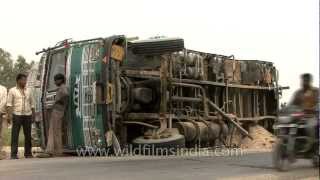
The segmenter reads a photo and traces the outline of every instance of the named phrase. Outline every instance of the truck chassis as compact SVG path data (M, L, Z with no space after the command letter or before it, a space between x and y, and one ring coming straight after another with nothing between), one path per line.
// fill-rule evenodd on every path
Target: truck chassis
M150 144L161 147L191 147L198 145L204 147L222 145L231 146L232 135L237 129L244 136L249 136L248 130L252 124L259 124L268 130L272 131L272 126L277 116L280 90L277 82L278 74L276 69L271 62L252 60L238 60L233 56L226 56L185 49L183 39L177 38L165 38L145 40L131 40L123 36L113 36L106 38L100 38L81 41L62 41L52 48L45 49L37 53L43 53L40 70L42 83L41 87L42 127L41 135L44 147L46 142L50 113L56 90L52 84L52 76L58 72L65 74L70 91L70 103L64 125L64 144L66 149L73 150L80 147L104 147L118 144L122 147L128 144L138 146Z

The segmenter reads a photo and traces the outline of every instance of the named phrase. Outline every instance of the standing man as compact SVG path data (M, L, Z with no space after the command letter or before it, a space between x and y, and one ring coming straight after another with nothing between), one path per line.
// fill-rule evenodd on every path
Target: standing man
M303 109L304 110L306 114L315 115L318 110L317 104L318 106L319 93L319 89L315 87L312 85L313 79L311 74L307 73L301 75L301 88L295 92L293 99L291 103L292 104L297 106Z
M62 155L63 151L62 134L62 123L66 113L68 106L68 90L65 84L65 76L62 74L56 74L54 77L55 85L58 87L56 95L54 104L52 108L52 111L50 119L49 126L48 140L46 149L46 153L50 156L58 156ZM44 157L46 156L41 155L37 157Z
M319 136L316 132L318 120L319 106L318 107L319 99L319 90L318 88L313 86L312 84L313 80L312 75L308 73L306 73L301 75L301 88L297 91L295 93L292 101L291 104L299 107L304 110L304 113L308 116L314 117L315 118L310 118L307 122L308 126L308 130L307 132L310 137L314 137L319 138Z
M0 160L5 158L5 153L3 152L2 151L3 142L2 137L3 121L4 118L3 117L5 112L6 106L7 93L7 89L4 86L0 85Z
M12 122L11 145L11 159L18 159L17 155L18 151L18 145L19 133L22 125L25 138L24 154L25 158L33 158L31 150L32 146L31 141L31 127L32 121L34 117L34 104L31 92L30 90L26 88L27 78L26 74L18 74L16 78L16 87L11 88L9 91L7 101L8 115L11 120L12 117Z

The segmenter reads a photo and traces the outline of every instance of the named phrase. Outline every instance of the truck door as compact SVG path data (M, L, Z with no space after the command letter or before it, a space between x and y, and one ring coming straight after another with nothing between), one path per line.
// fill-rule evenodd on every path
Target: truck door
M43 95L42 93L43 115L43 126L44 144L46 144L48 136L49 122L50 116L52 109L52 108L56 94L57 88L54 82L54 76L59 73L66 75L66 71L67 49L62 49L64 50L60 50L48 53L46 64L46 71L44 79L44 83L42 87Z

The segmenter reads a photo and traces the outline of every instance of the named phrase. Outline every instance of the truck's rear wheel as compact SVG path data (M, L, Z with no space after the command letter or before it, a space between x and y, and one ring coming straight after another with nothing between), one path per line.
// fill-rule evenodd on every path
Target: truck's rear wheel
M174 134L167 138L153 139L146 139L143 137L139 137L133 140L132 144L134 149L133 148L134 153L137 153L147 155L169 155L176 154L180 149L185 147L185 139L183 135L178 134Z
M170 38L165 38L163 39L158 39L142 41L135 42L129 43L129 48L135 53L133 54L138 54L157 55L175 52L180 51L184 49L184 43L183 39L178 38L174 38L168 39Z

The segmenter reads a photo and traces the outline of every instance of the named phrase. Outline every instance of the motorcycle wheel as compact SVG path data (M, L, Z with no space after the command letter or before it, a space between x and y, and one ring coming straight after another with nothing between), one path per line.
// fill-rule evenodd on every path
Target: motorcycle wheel
M312 163L314 168L319 168L319 155L315 155L312 159Z
M286 150L285 145L284 147L281 140L279 141L278 141L274 148L273 153L273 164L275 168L279 171L288 171L290 167L290 163L287 155L286 154Z
M320 153L319 155L319 150L320 149L316 148L316 151L312 159L312 161L313 167L318 168L319 168L319 163L320 165L319 161L319 159Z

